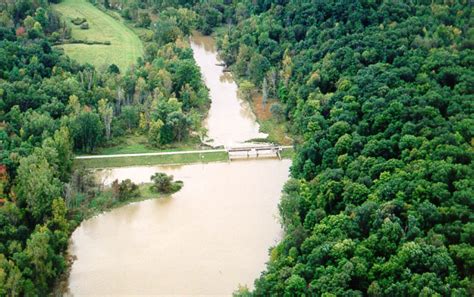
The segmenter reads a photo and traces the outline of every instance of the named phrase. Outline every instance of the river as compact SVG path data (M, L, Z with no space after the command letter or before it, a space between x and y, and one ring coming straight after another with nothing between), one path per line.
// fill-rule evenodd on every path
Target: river
M238 88L230 72L224 72L224 67L219 65L223 63L217 56L215 41L212 37L202 35L196 32L191 39L191 46L193 50L194 57L201 70L201 72L210 92L211 104L208 116L205 123L208 130L209 144L214 146L223 145L235 145L249 140L267 137L267 134L259 132L259 126L248 102L238 97Z
M83 222L72 234L69 251L76 258L71 267L66 295L82 296L229 296L241 284L252 288L254 279L259 276L269 258L267 250L281 238L282 232L278 217L278 204L282 188L289 175L290 160L261 159L252 160L178 166L149 166L114 168L98 171L97 175L108 185L115 179L123 180L129 178L136 183L148 182L151 175L156 172L165 172L184 182L184 187L169 198L154 199L131 204L99 215ZM236 95L236 86L231 77L222 72L222 67L216 65L218 61L212 39L194 34L191 43L196 60L202 71L211 96L212 102L207 122L213 145L229 145L264 136L258 132L258 126L248 104L243 103Z

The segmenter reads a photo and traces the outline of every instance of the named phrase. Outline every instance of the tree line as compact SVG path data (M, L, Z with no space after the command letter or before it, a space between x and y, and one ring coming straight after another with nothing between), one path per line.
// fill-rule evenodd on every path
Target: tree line
M92 177L81 169L73 170L73 157L75 152L93 152L99 146L112 142L118 136L136 133L146 134L150 144L157 147L171 143L186 141L192 132L203 133L201 123L209 105L208 91L204 84L185 37L194 25L195 13L184 8L165 10L159 17L159 22L166 24L173 37L163 37L158 26L151 26L145 44L145 55L128 69L120 69L114 64L99 70L88 64L82 65L70 59L53 45L59 33L65 30L63 23L47 1L0 1L0 296L46 296L69 264L65 252L70 234L83 217L78 210L84 207L102 207L104 203L135 196L137 187L130 183L117 184L110 199L101 194L103 189L97 185ZM187 15L188 22L176 23L176 14Z

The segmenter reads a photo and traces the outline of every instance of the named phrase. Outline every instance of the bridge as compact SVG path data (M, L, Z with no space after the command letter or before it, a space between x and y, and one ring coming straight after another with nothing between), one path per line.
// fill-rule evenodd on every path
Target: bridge
M154 156L185 155L194 154L201 154L223 152L227 152L229 160L243 158L275 157L281 158L281 150L293 148L292 146L283 146L264 144L266 145L258 145L252 144L254 145L221 148L215 149L192 150L186 151L156 152L146 153L113 154L107 155L92 155L76 156L75 159L82 160L98 159L119 158L141 157Z
M235 147L225 147L228 154L229 160L235 159L248 158L271 157L277 157L281 160L281 152L283 149L292 148L292 146L285 146L271 145L265 144L267 145L254 145Z

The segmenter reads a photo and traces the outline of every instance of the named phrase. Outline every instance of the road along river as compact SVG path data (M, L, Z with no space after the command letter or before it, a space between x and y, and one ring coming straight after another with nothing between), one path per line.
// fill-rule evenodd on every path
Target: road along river
M268 249L280 239L282 232L278 218L278 204L282 188L288 177L291 161L274 159L254 159L254 160L174 166L125 167L100 170L96 173L107 185L116 179L130 179L136 183L149 182L152 174L156 172L165 172L184 182L184 187L169 198L154 199L131 204L102 214L83 222L73 233L70 245L70 254L77 257L72 266L65 295L85 296L229 296L240 284L252 287L254 279L259 276L269 258ZM194 35L191 42L195 58L203 73L211 95L212 102L207 123L212 145L231 145L266 136L258 131L258 126L248 104L241 101L236 94L237 88L231 76L222 72L212 38Z

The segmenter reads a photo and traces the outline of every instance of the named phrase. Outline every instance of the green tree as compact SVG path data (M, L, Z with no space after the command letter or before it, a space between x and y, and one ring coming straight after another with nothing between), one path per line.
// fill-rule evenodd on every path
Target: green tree
M31 235L26 244L25 252L32 270L33 270L32 279L34 283L37 294L43 294L47 292L48 288L48 281L58 275L54 268L53 261L53 252L50 247L51 233L49 229L45 226L40 226Z
M252 100L255 90L255 86L252 82L245 80L241 82L239 86L239 94L244 100L248 100L248 101Z
M60 180L65 182L69 180L70 174L72 169L74 156L72 151L73 147L72 140L68 128L63 126L59 130L55 131L54 136L45 140L43 144L43 149L53 149L55 153L54 158L48 159L49 164L54 166L56 171L54 175L60 179Z
M50 166L45 158L35 153L31 155L21 159L17 174L17 182L15 190L20 206L24 205L36 223L42 223L51 213L51 207L53 199L60 196L61 190L59 180L55 178Z
M151 188L152 190L161 193L169 193L173 191L173 179L174 179L172 175L168 175L164 173L163 173L158 172L153 175L150 178L153 183L152 187Z
M157 147L159 146L161 139L161 129L164 125L164 124L161 120L157 120L155 121L151 121L148 133L148 140L151 145Z
M106 99L100 99L98 103L98 110L100 115L102 119L102 121L105 127L105 132L106 140L109 140L111 135L111 125L113 117L113 111L112 107L108 104Z
M92 152L101 141L103 137L103 126L101 121L99 115L93 112L82 112L74 118L71 124L70 128L73 140L74 140L74 148L88 152Z

